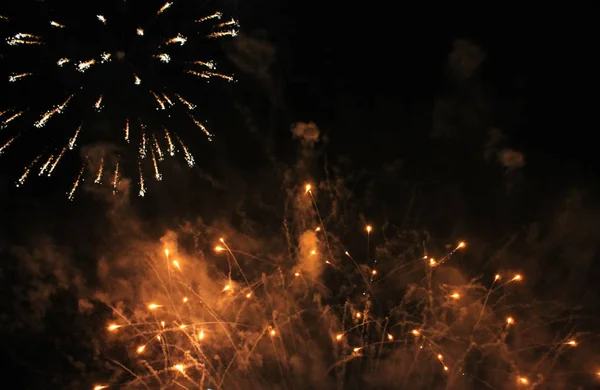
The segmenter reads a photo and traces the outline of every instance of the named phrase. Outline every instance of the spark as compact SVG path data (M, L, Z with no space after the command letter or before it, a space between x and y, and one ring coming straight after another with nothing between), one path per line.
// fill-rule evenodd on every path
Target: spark
M117 192L119 180L119 162L117 161L114 172L112 184L113 190L113 194L116 194Z
M529 384L529 382L528 378L524 377L519 377L518 380L521 384L525 385Z
M111 54L109 53L102 53L101 56L101 63L105 63L110 61L111 57Z
M106 25L107 19L102 15L96 15L97 19L105 25Z
M311 184L306 184L305 187L305 193L307 193L311 192L312 188Z
M124 130L125 136L124 140L128 143L130 142L129 136L130 138L130 128L129 121L127 118Z
M104 385L97 385L95 386L94 386L93 390L100 390L108 388L108 386Z
M22 186L25 182L31 170L41 157L41 155L40 155L35 158L25 170L21 177L19 179L16 185L16 187L18 187Z
M152 91L149 91L153 96L158 104L161 110L165 110L165 108L166 108L164 103L157 94ZM157 110L159 109L158 107Z
M182 103L189 109L187 110L193 110L197 107L196 106L185 99L180 95L179 94L175 94L176 96L180 101Z
M26 33L18 33L12 37L6 39L7 44L12 46L19 45L42 45L41 37L32 34Z
M38 175L41 176L44 174L52 162L54 158L54 155L50 155L48 159L42 166Z
M389 341L393 341L394 339L393 335L392 335L388 333L387 337Z
M96 60L95 59L91 59L89 60L80 62L76 65L79 72L83 73L87 70L93 65L96 64Z
M144 197L146 193L146 190L143 175L141 167L141 164L138 160L138 169L140 178L139 185L140 186L138 194L140 197Z
M141 84L141 80L135 73L134 76L134 83L135 85L139 85Z
M415 336L419 336L420 335L420 331L415 329L410 332Z
M145 125L141 125L141 138L140 145L138 151L140 159L145 159L147 152L146 147L147 141L144 129L145 129Z
M456 293L454 293L451 295L451 299L452 298L456 300L460 299L460 294Z
M222 15L222 13L221 12L217 12L211 15L207 16L206 16L202 18L195 21L197 23L199 23L213 19L221 19Z
M58 66L61 67L65 64L70 62L70 59L66 58L62 58L58 60L57 63Z
M574 347L578 345L577 341L573 340L571 340L565 343L566 344Z
M69 150L73 150L76 144L76 141L81 130L83 125L83 122L76 130L75 134L73 136L70 140L68 144Z
M341 341L343 338L343 334L339 333L341 334L337 334L335 337L337 341Z
M175 154L175 147L172 140L171 136L168 130L169 129L164 128L165 133L165 137L167 141L168 145L168 149L170 156L174 156Z
M166 45L179 43L182 47L187 41L187 38L181 34L179 33L178 32L177 36L168 40L164 43Z
M0 155L2 155L5 150L19 137L17 136L13 136L1 147L0 148Z
M159 305L157 304L152 303L148 305L148 309L150 310L154 310L158 308L162 307L162 305Z
M522 275L518 274L514 276L512 280L514 281L518 281L522 280Z
M53 27L60 28L65 28L65 26L55 21L50 21L50 25Z
M94 182L96 184L101 184L104 167L104 158L101 158L100 162L99 167L96 178Z
M209 78L216 77L221 78L226 80L230 82L234 81L235 79L231 76L215 72L205 71L199 72L192 70L187 70L186 73L193 75L200 78L211 79Z
M213 32L206 37L211 38L219 38L227 36L235 37L238 35L238 31L233 29L229 30Z
M154 142L154 146L158 154L158 159L159 161L163 161L164 159L164 155L161 149L157 139L153 133L152 137Z
M195 61L191 63L193 64L203 66L208 68L211 69L211 70L216 68L216 64L212 61L205 62L203 61Z
M514 324L515 320L514 322L514 318L509 316L509 317L506 318L506 321L507 325L511 325Z
M144 30L141 28L137 28L136 33L138 34L136 35L143 36L144 36Z
M1 128L5 128L7 127L9 123L13 121L19 117L25 112L23 111L22 111L14 114L10 117L3 121Z
M2 15L0 15L0 20L7 21L9 21L9 18Z
M15 82L25 77L32 75L32 73L21 73L19 74L14 74L10 76L9 77L9 82Z
M162 62L165 63L169 63L171 59L171 58L168 54L164 53L161 53L154 56L154 57L158 59Z
M164 93L162 94L163 98L169 106L173 106L174 104L170 98Z
M365 227L367 228L366 229L367 233L369 233L369 235L372 231L372 227L373 226L369 225Z
M68 194L68 199L71 201L73 201L75 193L82 179L82 176L84 172L85 168L85 164L84 164L81 169L75 181L71 190Z
M215 136L209 132L203 124L191 115L190 116L190 117L196 126L204 132L207 137L209 141L212 141L212 137Z
M103 97L101 94L98 99L94 105L94 107L97 112L101 112L103 108L102 102L103 98Z
M112 331L111 332L116 330L122 326L116 324L112 324L107 327L108 331Z
M157 181L161 181L162 180L162 176L159 171L158 168L157 158L156 160L154 149L151 149L151 154L154 168L155 174L155 178Z
M34 125L35 127L40 128L44 126L50 118L56 114L58 114L62 113L67 105L74 95L70 95L64 102L58 106L55 107L51 110L46 112Z
M167 2L158 10L157 15L157 16L162 14L162 13L173 5L173 2Z

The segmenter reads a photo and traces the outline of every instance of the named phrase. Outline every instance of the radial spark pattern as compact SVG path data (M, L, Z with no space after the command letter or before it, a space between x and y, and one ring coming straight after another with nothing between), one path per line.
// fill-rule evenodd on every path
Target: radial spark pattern
M188 165L195 164L190 146L183 141L192 142L201 137L210 141L214 136L196 108L209 103L215 91L205 84L210 81L234 81L233 77L219 71L211 57L215 56L214 40L233 37L237 34L238 23L219 12L208 12L189 1L169 2L81 2L75 5L57 1L24 1L0 13L0 29L4 36L2 52L2 70L4 75L3 98L0 104L0 154L7 154L12 148L17 156L29 156L17 181L17 186L22 186L35 170L40 169L39 175L50 176L66 164L77 179L68 193L71 200L80 181L88 178L97 185L110 185L116 192L121 174L138 176L139 195L145 194L144 175L162 180L161 165L164 158L180 154ZM78 161L83 156L87 162L82 174L77 164L68 164L66 160ZM79 145L81 153L72 153Z

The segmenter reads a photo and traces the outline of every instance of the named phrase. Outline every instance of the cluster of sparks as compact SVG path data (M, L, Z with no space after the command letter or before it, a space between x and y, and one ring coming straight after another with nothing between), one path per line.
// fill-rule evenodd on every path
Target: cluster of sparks
M269 263L269 261L236 249L234 244L221 237L213 248L218 262L219 255L228 257L229 273L216 293L205 286L195 284L189 276L194 273L194 260L173 253L167 248L149 264L156 281L153 296L156 300L144 304L141 317L131 318L113 306L115 321L107 325L109 339L124 340L134 357L136 369L114 361L132 379L125 382L95 385L94 390L124 386L151 388L174 386L187 389L219 389L231 387L231 383L241 388L233 372L240 361L252 363L252 357L259 349L272 348L282 381L286 380L281 358L290 354L301 336L300 315L306 308L293 306L276 308L272 295L288 297L294 289L308 289L321 283L296 266L285 270L279 264L273 276L251 281L242 268L239 258L243 257ZM404 308L395 323L390 320L392 313L378 319L371 308L376 298L373 292L377 282L386 278L368 257L361 267L346 249L341 249L345 257L335 258L327 241L327 249L315 247L308 256L334 272L341 272L344 262L361 274L364 285L363 299L356 300L346 299L335 325L323 330L337 357L327 372L340 372L354 360L369 359L376 362L399 349L409 353L415 361L409 371L417 371L416 365L422 365L442 376L448 388L466 374L473 376L465 367L466 356L472 350L499 351L513 357L508 361L505 377L514 384L508 388L532 389L549 380L548 373L535 365L522 369L517 365L519 350L510 351L508 339L519 332L520 325L528 321L523 313L511 313L510 307L499 306L501 291L509 285L522 283L525 278L521 273L498 273L488 282L455 286L436 284L435 274L459 251L465 250L467 243L460 242L444 256L436 259L426 254L417 261L425 276L418 285L411 287L395 309ZM583 342L581 334L569 333L544 346L546 359L553 360ZM453 344L462 340L459 335L453 336L452 316L469 312L474 319L462 350ZM421 312L405 308L422 291L420 301L426 308ZM304 193L314 210L319 213L311 185L306 185ZM413 372L394 374L405 378L401 388L417 388L410 378ZM255 323L243 318L258 308L265 317ZM326 227L319 216L315 231L326 242ZM365 227L368 251L374 229L370 224ZM225 313L233 307L236 314L232 319ZM332 311L320 308L324 315ZM298 312L289 314L291 307ZM249 340L241 336L252 335ZM277 282L269 285L271 278Z
M170 157L180 150L187 164L191 167L196 163L189 149L178 135L163 126L158 126L161 130L149 132L144 125L135 125L127 118L123 118L123 125L112 126L125 128L124 142L128 145L136 141L137 145L133 150L137 151L139 182L139 195L144 196L146 189L144 178L143 161L150 157L153 174L156 180L161 180L162 176L158 168L164 156L163 148ZM80 109L69 109L75 99L80 104L89 98L81 92L83 88L64 98L46 111L37 114L29 110L7 109L0 108L0 127L4 129L13 125L18 133L11 135L4 131L0 143L0 155L25 135L27 124L18 127L17 119L27 120L33 114L35 128L42 128L50 125L53 119L60 114L75 115L83 115ZM82 133L94 125L85 117L85 121L91 126L78 126L67 138L64 145L53 145L54 150L47 150L27 164L24 173L17 182L17 186L23 186L31 170L38 164L42 164L42 169L49 177L61 160L66 151L73 150ZM178 105L187 112L192 124L211 141L213 136L204 123L192 114L197 106L170 87L160 91L140 89L141 93L146 93L156 104L156 110L166 111ZM123 53L101 52L93 58L73 58L57 55L52 65L67 72L74 70L78 73L86 74L114 62L116 57L123 58ZM114 183L123 172L123 165L119 166L119 162L111 158L111 167L86 167L83 174L79 172L72 188L68 193L69 199L73 199L75 191L87 172L96 179L92 181L97 184L110 182L114 190L118 185ZM185 63L184 72L199 79L209 80L215 78L234 82L233 76L216 71L215 63L208 59L198 59L190 61L177 58L178 62ZM239 23L233 19L223 21L223 13L218 12L195 20L195 24L213 23L210 32L204 35L207 39L237 36ZM169 46L180 46L193 44L190 38L181 33L177 34L156 44L156 52L147 60L167 64L175 60L175 55L169 50ZM4 39L8 46L44 46L47 41L44 36L28 32L19 32ZM92 101L87 102L91 110L101 113L111 102L110 98L100 94ZM38 75L34 72L23 72L13 71L8 77L9 82L19 85L28 79L33 79ZM57 19L48 21L51 27L65 32L70 31L70 25ZM157 10L155 17L166 17L174 2L167 2ZM133 85L142 86L144 74L132 72L130 80ZM104 15L98 14L95 21L109 29L112 21ZM121 172L111 180L97 179L108 171ZM143 27L134 28L134 32L142 41L147 35ZM10 22L12 18L1 16L1 21ZM75 27L72 34L79 34ZM82 79L82 87L86 81Z

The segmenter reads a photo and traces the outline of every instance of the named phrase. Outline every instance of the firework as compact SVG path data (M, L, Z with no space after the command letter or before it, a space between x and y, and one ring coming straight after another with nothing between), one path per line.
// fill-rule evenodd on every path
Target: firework
M522 273L505 271L480 279L471 279L459 274L454 265L461 252L469 250L465 242L459 241L438 257L417 239L410 239L409 249L390 255L371 246L377 239L377 228L371 225L363 226L366 255L355 259L350 252L329 230L320 215L313 186L307 184L297 195L305 226L294 240L289 235L280 255L249 241L249 237L216 238L204 256L191 256L179 250L173 236L156 246L140 272L140 301L110 303L115 319L106 325L106 336L117 346L125 346L130 356L113 362L117 373L113 381L94 386L137 388L209 388L213 389L342 388L351 382L359 383L361 388L461 389L500 388L559 388L570 381L570 370L561 369L558 362L571 356L585 339L583 334L574 332L570 318L540 316L535 305L511 300L523 288L527 278ZM568 324L561 332L547 333L550 320ZM399 293L391 303L381 302L382 294L390 301L390 289ZM248 252L244 245L269 256ZM592 378L598 374L592 372L585 375ZM345 281L327 285L335 279Z
M0 16L7 46L3 59L11 73L5 75L5 100L0 103L0 125L3 129L0 140L0 155L14 148L22 148L18 154L32 154L25 163L25 172L37 168L47 176L66 165L65 170L81 157L72 152L77 146L96 149L104 145L131 155L128 160L142 160L137 166L121 163L117 169L117 157L106 154L100 167L86 167L84 171L69 169L78 178L89 176L92 184L114 186L114 180L102 180L103 172L117 172L121 175L139 175L150 171L158 181L163 176L158 167L163 161L163 149L170 158L178 152L189 166L196 164L189 148L182 140L213 139L206 122L190 112L196 109L193 99L199 83L211 80L234 81L232 76L216 70L216 63L202 54L202 44L210 44L216 38L236 36L239 26L237 21L224 19L223 13L202 13L195 6L181 2L166 2L161 5L135 5L115 3L114 10L103 8L101 12L90 5L74 8L61 2L32 2L26 10ZM16 183L22 187L30 175L21 175ZM114 36L123 37L123 41L115 45ZM174 23L181 31L171 31ZM150 14L147 7L156 7Z

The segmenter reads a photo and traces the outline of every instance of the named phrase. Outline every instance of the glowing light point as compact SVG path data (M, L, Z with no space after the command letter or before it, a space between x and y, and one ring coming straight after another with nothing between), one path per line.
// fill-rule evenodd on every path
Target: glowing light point
M145 350L146 346L144 345L140 346L139 346L136 351L137 351L138 354L144 353L142 352Z
M317 232L321 231L321 227L318 227L314 230Z
M343 338L343 334L339 333L341 334L337 334L335 337L337 341L341 341Z
M412 330L411 332L414 336L418 336L420 335L420 331L416 329Z
M224 248L220 246L216 246L215 249L215 251L220 252L220 251L224 251L225 250Z
M432 267L436 266L437 264L435 260L436 259L431 258L430 260L429 258L429 265Z
M353 349L354 352L358 352L363 348L357 347Z
M246 298L250 299L252 295L253 294L250 293L246 294Z
M149 310L154 310L160 307L161 307L161 305L155 304L149 304L148 307Z
M100 390L105 389L109 386L103 385L97 385L93 387L93 390Z
M496 281L501 279L501 276L498 274L496 274L494 278L495 282Z
M571 340L565 343L566 344L567 344L574 347L578 345L578 344L575 340Z
M529 379L525 377L518 377L518 379L519 383L525 385L529 384Z
M377 274L377 270L372 270L372 275L376 275Z
M136 33L138 34L136 35L143 36L144 34L144 30L141 28L137 28Z
M443 367L444 371L448 371L450 369L446 366Z
M310 184L306 184L305 189L305 193L309 193L311 191L312 187Z
M514 281L518 281L522 280L522 275L518 274L514 276L512 280Z
M198 335L199 340L203 340L205 336L204 332L205 331L201 330Z
M300 276L300 274L301 273L297 272L294 274L296 277Z
M457 245L457 249L461 249L466 247L466 243L462 241Z
M357 317L355 318L361 318L362 316L363 315L359 312L357 312L355 316Z
M392 335L388 333L387 337L389 341L393 341L394 339L393 335Z
M223 291L227 291L231 290L231 286L229 285L230 284L226 285L222 291L225 292Z
M270 333L271 336L275 336L276 335L276 331L273 329L271 329L269 333Z
M506 318L506 322L509 326L510 325L514 324L514 318L512 317L508 317Z
M190 300L186 297L185 297L182 299L183 303L186 303Z
M175 261L174 259L173 264L177 269L181 270L181 268L179 263L176 259Z
M174 365L174 369L183 373L185 368L184 365L180 364Z
M112 324L110 325L109 325L107 329L109 330L107 331L114 331L121 327L120 325Z
M460 299L460 294L456 293L454 293L450 296L452 297L450 298L457 299L455 300Z
M316 255L316 250L312 250L310 253L310 255Z
M370 225L366 226L366 231L369 233L371 233L372 229L372 227L373 226Z

